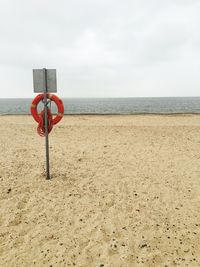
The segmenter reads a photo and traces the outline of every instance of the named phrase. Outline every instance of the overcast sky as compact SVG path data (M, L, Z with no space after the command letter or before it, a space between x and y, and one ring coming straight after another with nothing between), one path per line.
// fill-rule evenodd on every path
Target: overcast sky
M1 97L33 97L32 68L57 68L58 94L62 97L127 97L160 96L200 96L200 0L78 0L69 1L64 0L0 0L0 67Z

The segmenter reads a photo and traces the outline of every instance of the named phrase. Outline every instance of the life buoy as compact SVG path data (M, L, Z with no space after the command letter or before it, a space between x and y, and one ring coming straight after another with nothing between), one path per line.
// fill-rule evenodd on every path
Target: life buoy
M47 99L49 99L55 103L57 107L57 111L58 111L56 116L52 120L52 124L54 125L58 123L62 118L64 114L64 108L62 100L57 97L56 95L47 93ZM32 115L36 122L40 123L41 121L41 117L39 113L38 115L37 105L38 107L39 102L43 100L44 98L44 94L38 94L34 99L32 102L30 110Z

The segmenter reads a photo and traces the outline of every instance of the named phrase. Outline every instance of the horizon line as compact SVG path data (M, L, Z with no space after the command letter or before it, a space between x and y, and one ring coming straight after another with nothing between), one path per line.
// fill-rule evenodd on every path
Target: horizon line
M186 97L191 98L200 97L200 95L198 96L116 96L100 97L90 97L92 96L86 97L82 97L84 96L79 97L75 96L61 96L61 98L66 99L111 99L128 98L188 98ZM29 97L0 97L0 99L30 99L36 95L35 93L31 98L31 96Z

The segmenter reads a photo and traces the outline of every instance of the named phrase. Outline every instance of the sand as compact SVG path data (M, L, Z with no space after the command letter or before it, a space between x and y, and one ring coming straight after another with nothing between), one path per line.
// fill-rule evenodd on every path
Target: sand
M167 116L149 115L129 115L115 116L65 116L61 122L55 126L50 136L50 160L52 181L45 180L44 143L45 139L36 134L36 125L31 116L0 116L0 190L0 266L4 267L23 266L77 266L90 267L173 266L200 266L200 115L171 115Z

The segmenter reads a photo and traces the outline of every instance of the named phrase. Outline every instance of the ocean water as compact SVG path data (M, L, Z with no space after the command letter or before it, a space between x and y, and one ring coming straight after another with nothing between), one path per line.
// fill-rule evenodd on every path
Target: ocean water
M79 98L67 98L63 99L65 110L65 114L127 114L150 113L200 113L200 97L169 97L161 98L156 98ZM0 99L0 114L30 114L30 106L33 99ZM56 106L52 103L52 108L53 112L57 112ZM40 111L42 108L42 103L39 107Z

